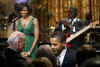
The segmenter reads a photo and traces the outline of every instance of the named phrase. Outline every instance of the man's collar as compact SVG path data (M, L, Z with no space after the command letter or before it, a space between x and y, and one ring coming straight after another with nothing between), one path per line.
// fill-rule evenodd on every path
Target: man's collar
M68 48L64 48L60 53L58 56L60 57L66 53L67 49Z
M58 58L60 62L60 65L61 67L63 62L67 49L66 47L65 49L63 49L59 55L59 56L56 57Z
M9 47L8 48L13 50L16 51L17 51L17 49Z

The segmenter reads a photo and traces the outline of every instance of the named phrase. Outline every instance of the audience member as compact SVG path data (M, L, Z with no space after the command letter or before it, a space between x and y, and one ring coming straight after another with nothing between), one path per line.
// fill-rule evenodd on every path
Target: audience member
M5 53L4 49L5 47L0 46L0 67L7 67L7 63L6 58L4 53Z
M100 57L96 57L89 59L84 62L80 67L100 67Z
M3 61L3 66L9 67L9 66L13 67L11 66L16 67L27 67L28 65L26 61L20 54L20 52L24 46L25 42L25 35L23 33L16 31L12 33L11 34L8 38L7 43L8 43L8 47L3 48L2 52L0 52L1 53L0 56L1 56L0 59L0 64L2 64ZM0 66L1 66L2 65L0 65Z
M33 66L38 67L54 67L52 63L48 58L44 57L38 57L40 58L36 58L33 62Z
M38 48L38 50L36 54L36 58L45 57L47 58L52 62L53 66L54 67L56 67L56 57L53 53L53 52L50 46L48 45L44 45L46 44L42 45Z
M12 33L11 34L8 38L7 43L9 44L8 47L8 48L13 49L17 51L21 51L22 49L23 47L24 49L25 43L25 37L24 33L23 33L16 31Z
M85 44L79 48L76 54L76 57L78 66L79 66L86 60L93 57L96 57L96 49L92 47L92 46L88 44Z

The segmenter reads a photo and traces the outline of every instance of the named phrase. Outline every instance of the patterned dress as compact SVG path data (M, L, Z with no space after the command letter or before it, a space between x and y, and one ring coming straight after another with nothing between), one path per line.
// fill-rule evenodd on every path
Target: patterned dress
M33 23L34 18L34 16L31 21L30 19L30 22L26 25L28 26L24 27L23 26L20 19L19 19L17 23L18 31L22 32L26 35L25 48L23 48L23 52L28 52L32 46L34 39L34 23L33 25L34 21ZM30 54L30 58L32 58L32 61L35 57L35 54L37 50L37 44L31 55Z

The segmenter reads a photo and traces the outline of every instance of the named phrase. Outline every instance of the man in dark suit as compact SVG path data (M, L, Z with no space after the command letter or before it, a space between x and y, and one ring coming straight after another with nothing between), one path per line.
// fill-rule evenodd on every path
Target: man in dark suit
M70 29L70 31L65 31L68 32L74 33L80 30L84 24L82 23L80 19L77 18L77 14L78 12L77 8L73 7L72 6L69 10L68 17L66 18L64 18L60 20L57 28L56 29L56 30L60 29L58 30L64 31Z
M7 66L20 67L27 67L28 65L25 58L20 55L20 53L22 49L25 45L25 35L23 33L16 31L12 33L11 34L8 38L7 43L8 43L8 47L4 48L4 54L6 58L6 60Z
M56 31L52 36L50 39L51 47L53 51L57 58L58 63L60 67L75 67L76 64L75 57L76 52L75 51L73 48L67 48L65 47L66 43L66 40L65 33L58 31Z
M77 14L78 12L77 8L73 7L72 6L69 10L68 17L66 18L61 19L58 23L59 23L55 30L55 33L58 29L59 30L63 32L66 33L66 36L69 32L69 36L65 37L67 38L72 36L70 35L72 35L79 31L85 26L85 22L77 18ZM73 48L79 48L84 41L84 36L83 35L79 37L74 39L74 41L73 39L71 43L70 43ZM81 38L81 39L80 40L80 38Z

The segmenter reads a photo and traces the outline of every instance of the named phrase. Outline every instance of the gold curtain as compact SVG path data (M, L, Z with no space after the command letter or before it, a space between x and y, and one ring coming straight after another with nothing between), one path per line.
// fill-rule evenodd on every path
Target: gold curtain
M91 5L92 3L91 8L93 20L99 20L100 14L100 0L91 0Z

